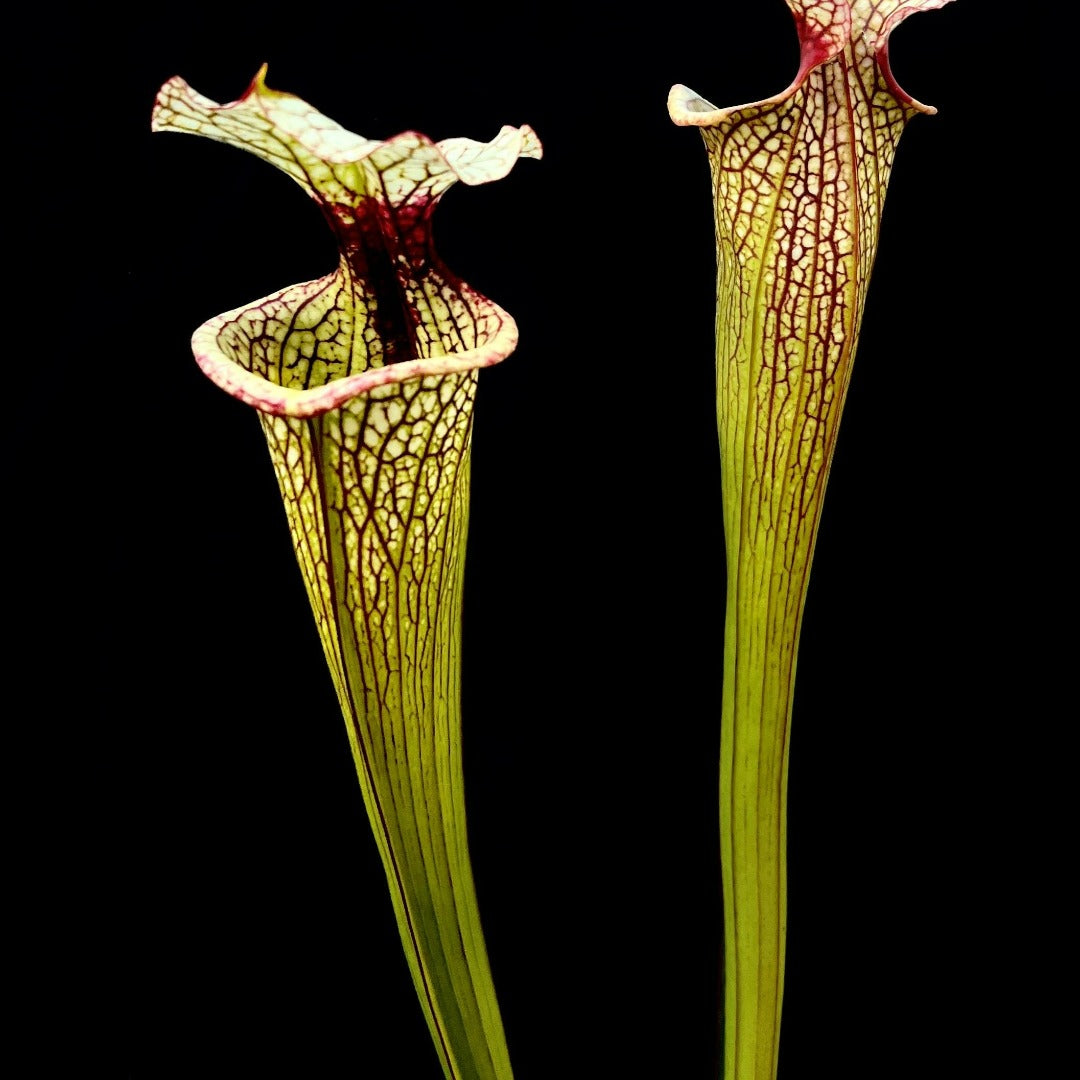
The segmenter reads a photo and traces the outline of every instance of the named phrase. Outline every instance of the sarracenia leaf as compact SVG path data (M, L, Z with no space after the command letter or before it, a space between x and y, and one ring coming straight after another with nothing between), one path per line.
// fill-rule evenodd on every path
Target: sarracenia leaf
M799 633L816 533L877 242L885 192L896 146L906 123L917 112L933 112L900 89L889 68L888 37L893 28L914 12L942 7L949 0L786 0L795 17L801 46L800 69L790 87L766 101L719 110L682 85L672 88L668 108L675 123L702 129L712 173L718 265L716 333L718 418L728 575L721 743L721 852L725 928L724 1025L724 1080L771 1080L776 1074L783 986L786 913L786 800L790 717Z
M476 185L505 176L519 157L540 157L541 147L532 129L504 127L490 144L457 138L436 143L412 131L380 143L348 132L295 97L266 88L263 68L240 100L219 106L175 78L163 85L154 108L153 129L203 135L252 152L290 174L320 205L339 242L338 269L212 319L195 332L192 346L201 369L220 387L257 409L273 460L296 552L344 717L367 810L388 882L406 957L446 1077L458 1080L504 1080L512 1075L481 928L467 846L461 758L460 675L462 584L467 522L472 411L478 368L502 361L516 346L517 326L506 312L453 276L431 245L431 216L440 197L457 180Z

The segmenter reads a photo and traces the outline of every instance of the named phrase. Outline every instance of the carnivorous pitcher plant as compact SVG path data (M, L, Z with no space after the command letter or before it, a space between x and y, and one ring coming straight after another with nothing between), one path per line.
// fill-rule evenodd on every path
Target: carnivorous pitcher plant
M445 1075L452 1080L507 1080L512 1074L482 934L466 840L461 754L460 667L463 569L468 511L470 435L478 369L501 361L516 347L517 329L511 316L450 273L433 249L430 219L441 196L457 179L472 186L505 177L519 157L541 157L540 143L530 128L504 127L489 144L454 138L437 143L413 131L375 142L346 131L298 98L267 88L262 69L238 101L217 105L174 77L162 87L154 107L152 129L202 135L251 152L285 171L317 202L338 241L341 259L333 272L215 317L195 331L192 343L198 364L215 383L256 410L269 445L300 567L343 714L367 811L384 867L408 964Z
M707 148L713 183L718 271L716 324L717 404L727 568L720 781L721 857L724 913L723 1080L772 1080L777 1071L786 930L786 809L789 736L798 640L818 524L877 244L881 212L897 142L910 117L935 112L900 89L889 67L888 35L909 14L941 7L950 0L786 0L796 22L801 50L799 71L788 89L764 101L721 110L680 84L671 89L668 109L675 124L700 127Z

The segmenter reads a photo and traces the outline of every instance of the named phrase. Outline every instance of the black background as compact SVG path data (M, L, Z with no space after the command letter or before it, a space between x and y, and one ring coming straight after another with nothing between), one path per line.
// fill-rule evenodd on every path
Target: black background
M491 186L452 189L436 214L436 237L448 266L516 316L522 343L505 364L483 373L476 411L465 624L465 756L472 856L492 964L517 1077L714 1077L719 915L716 797L724 574L713 390L714 245L705 153L697 132L671 125L664 100L676 81L725 106L777 93L796 70L796 36L783 3L519 6L491 15L482 4L351 7L166 6L127 18L66 12L51 45L78 59L19 85L32 149L63 173L46 214L62 235L41 287L82 282L69 310L82 335L60 368L78 438L56 440L49 409L14 418L13 436L35 462L33 489L49 518L46 579L88 587L76 610L38 606L24 636L86 659L86 672L44 682L45 697L73 691L31 806L46 839L25 842L31 1006L61 1021L39 1044L42 1065L67 1052L122 1077L245 1074L435 1078L439 1071L404 964L340 721L256 418L199 374L187 341L205 318L332 267L335 248L314 203L270 165L209 141L148 133L154 93L174 73L217 102L235 99L264 60L269 80L369 138L415 128L433 137L491 138L503 123L533 125L546 151ZM1040 666L1013 598L1031 588L1016 572L1016 525L1042 497L1036 468L1018 452L1046 389L1017 369L1026 270L989 216L1002 217L1001 110L990 107L991 5L966 2L909 20L892 37L898 81L941 114L915 118L900 145L806 609L795 704L790 785L790 924L780 1077L960 1076L976 1052L995 1049L1009 994L999 973L998 883L1013 871L1017 839L1008 790L1018 665ZM72 113L88 137L77 153L59 136Z

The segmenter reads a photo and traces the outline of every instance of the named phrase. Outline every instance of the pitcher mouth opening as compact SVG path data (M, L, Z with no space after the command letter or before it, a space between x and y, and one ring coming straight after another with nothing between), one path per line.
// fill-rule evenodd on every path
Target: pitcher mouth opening
M299 332L290 317L313 293L333 287L335 274L325 278L296 285L213 318L198 328L192 338L192 348L199 367L215 384L234 397L267 414L302 418L320 415L380 386L471 371L497 364L513 352L518 342L518 327L507 311L461 284L462 295L470 301L478 315L475 321L476 347L430 356L396 360L350 374L346 364L327 363L314 354L304 360L309 375L302 386L288 385L297 381L294 375L281 379L289 365L287 352L295 347L289 340ZM248 328L263 327L279 322L282 334L253 335Z
M470 371L498 363L514 350L519 334L511 315L457 278L441 261L434 246L431 219L441 197L457 182L474 187L506 176L521 157L541 158L542 147L532 128L504 126L489 143L456 137L436 142L411 129L385 140L370 140L346 130L297 97L267 88L265 64L240 99L221 105L197 93L178 75L164 83L155 102L151 129L200 135L252 153L285 172L318 204L337 239L340 263L328 276L290 287L209 320L193 334L192 348L203 372L222 389L267 414L300 417L317 416L379 386Z
M937 110L911 96L897 82L889 62L889 37L893 30L908 17L919 12L944 7L952 0L905 0L875 25L867 25L867 11L854 12L848 0L831 5L815 6L803 0L785 0L794 17L800 41L800 66L792 82L775 96L722 109L681 83L670 89L667 103L670 118L676 125L706 128L722 125L731 117L745 112L783 104L803 88L811 72L842 57L854 47L859 54L871 56L886 87L899 104L913 111L933 115Z

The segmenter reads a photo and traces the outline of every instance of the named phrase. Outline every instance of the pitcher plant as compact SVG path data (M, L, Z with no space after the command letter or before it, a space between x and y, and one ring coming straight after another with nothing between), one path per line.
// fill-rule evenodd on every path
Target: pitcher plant
M509 314L456 277L441 261L432 243L432 211L455 180L472 186L505 177L519 157L541 157L540 143L531 128L504 127L489 144L456 137L437 143L411 130L382 142L349 133L298 98L266 87L264 67L238 101L219 106L174 77L161 88L153 110L152 129L201 135L253 153L286 172L317 202L336 238L341 256L335 271L222 314L197 329L191 343L200 368L222 389L255 408L267 440L300 567L344 718L366 808L388 883L406 959L447 1080L506 1080L513 1076L480 923L467 843L462 771L460 692L462 588L468 514L470 438L478 369L501 362L517 345L517 327Z
M790 725L799 634L818 525L877 245L884 198L898 140L913 115L935 112L900 89L889 67L888 36L902 20L919 11L943 7L950 0L788 0L800 41L800 65L792 85L771 99L720 109L682 85L672 87L667 105L675 124L698 127L705 139L712 179L717 254L716 389L727 578L721 729L720 810L724 943L722 1022L724 1080L773 1080L777 1071L786 933L786 813Z

